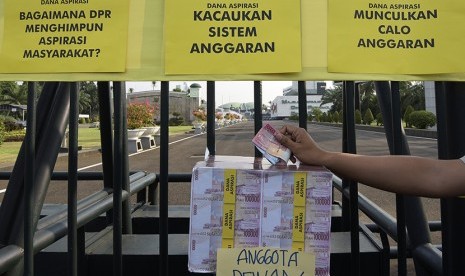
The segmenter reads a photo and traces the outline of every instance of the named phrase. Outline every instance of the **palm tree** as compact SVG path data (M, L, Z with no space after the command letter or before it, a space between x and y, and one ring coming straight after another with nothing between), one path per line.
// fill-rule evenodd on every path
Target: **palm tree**
M404 114L407 107L410 105L416 110L425 110L425 103L424 86L423 82L409 81L411 82L400 82L399 87L400 96L401 100L401 114Z
M342 89L342 85L335 85L333 89L327 89L325 93L322 95L320 107L326 104L332 104L332 106L328 112L331 113L342 110L342 94L343 90Z
M99 106L97 86L96 86L95 82L90 81L86 81L84 82L80 82L79 85L80 96L79 100L80 108L80 112L87 114L89 114L91 119L93 120L95 116L94 114L98 114L99 110Z
M379 113L379 108L376 95L375 92L375 82L373 81L368 81L359 84L360 102L360 110L363 114L369 109L375 114Z
M3 87L2 88L2 93L3 97L2 98L2 102L9 104L13 104L20 105L27 104L27 85L25 90L23 86L23 84L21 87L16 84L17 85L10 85L10 84Z
M154 91L155 89L156 81L152 81L152 85Z
M12 81L3 81L5 82L0 82L0 103L7 103L6 99L5 99L7 94L11 92L9 91L13 91L18 89L18 85L16 82Z

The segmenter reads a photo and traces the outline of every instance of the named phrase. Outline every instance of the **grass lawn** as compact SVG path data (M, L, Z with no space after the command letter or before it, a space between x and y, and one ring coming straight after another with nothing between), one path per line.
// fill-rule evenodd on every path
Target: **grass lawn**
M0 167L4 164L10 164L15 161L19 152L22 142L7 142L0 145L0 153L1 151L0 158Z
M78 145L83 147L81 148L85 149L88 149L100 147L100 130L97 128L79 128L78 131Z
M91 149L100 147L100 132L98 128L79 128L78 133L79 136L78 141L78 145L85 149ZM4 142L0 147L0 166L14 163L16 159L22 142ZM169 128L169 134L172 135L181 134L186 132L192 130L192 126L175 126Z

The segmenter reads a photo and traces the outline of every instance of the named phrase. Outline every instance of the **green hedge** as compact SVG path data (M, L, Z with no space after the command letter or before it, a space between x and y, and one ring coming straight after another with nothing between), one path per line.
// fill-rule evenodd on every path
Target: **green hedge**
M24 140L26 133L26 131L24 130L16 130L18 131L14 131L6 132L4 136L4 142L20 142Z
M0 118L0 146L3 143L5 134L5 129L3 119Z
M435 115L431 112L423 110L419 110L421 111L414 111L410 113L409 118L410 123L415 127L419 129L426 129L426 128L434 126L436 123L436 119Z

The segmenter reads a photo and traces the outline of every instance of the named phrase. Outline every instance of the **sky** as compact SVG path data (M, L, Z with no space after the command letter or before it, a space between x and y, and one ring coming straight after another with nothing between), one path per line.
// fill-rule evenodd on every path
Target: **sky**
M254 81L215 81L215 98L216 102L215 106L217 106L231 102L239 102L241 103L254 101ZM286 88L292 85L292 81L262 81L262 103L269 105L269 102L274 100L276 96L282 96L284 87ZM126 88L128 92L130 88L134 88L134 92L152 90L153 88L152 82L126 82ZM201 85L200 92L200 99L206 100L206 81L186 81L188 87L193 83L197 83ZM180 81L170 81L170 90L174 89L178 84L182 88L184 82ZM156 83L155 90L160 89L160 83L158 80Z

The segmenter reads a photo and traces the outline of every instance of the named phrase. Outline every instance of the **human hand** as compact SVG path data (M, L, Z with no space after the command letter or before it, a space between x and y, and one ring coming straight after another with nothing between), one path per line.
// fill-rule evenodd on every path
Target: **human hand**
M278 141L283 145L290 149L293 154L290 161L295 162L297 157L302 163L314 165L322 165L322 161L326 151L320 148L310 135L305 129L290 125L286 125L279 129L275 136Z

